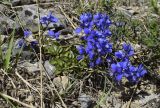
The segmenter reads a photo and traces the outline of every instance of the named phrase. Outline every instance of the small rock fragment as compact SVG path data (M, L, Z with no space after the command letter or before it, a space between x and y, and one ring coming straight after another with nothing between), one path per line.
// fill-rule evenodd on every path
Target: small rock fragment
M46 71L50 77L51 76L52 76L56 69L55 66L52 65L48 62L50 61L45 61L44 66L46 70Z
M33 102L34 100L34 99L33 95L30 95L24 100L28 102Z
M79 103L80 101L81 107L82 108L89 108L89 106L91 106L92 101L90 96L85 94L81 94L78 98Z
M66 76L62 76L54 78L53 82L56 86L58 89L60 93L60 94L64 92L63 91L67 88L69 81L68 77Z
M40 71L39 65L38 62L37 62L33 64L26 61L26 62L18 64L19 67L24 68L28 71L27 72L31 73L35 72Z

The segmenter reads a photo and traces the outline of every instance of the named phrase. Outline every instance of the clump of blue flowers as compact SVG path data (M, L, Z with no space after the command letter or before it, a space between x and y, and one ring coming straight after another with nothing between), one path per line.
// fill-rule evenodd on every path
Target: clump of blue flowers
M54 17L50 11L49 14L40 18L40 24L43 24L41 25L46 27L50 24L54 24L58 22L59 21L57 17L56 19L55 15ZM59 38L60 33L59 32L55 32L54 30L49 29L48 31L48 35L50 38L58 40Z
M78 60L84 59L85 55L89 58L89 66L93 68L94 67L96 66L105 63L104 58L107 54L112 53L112 43L110 43L109 38L111 35L111 31L109 29L110 24L111 26L111 21L108 16L104 14L98 13L94 15L93 15L90 13L85 13L80 16L80 28L79 26L76 30L76 34L77 33L83 32L84 34L85 35L81 38L84 44L77 47L78 50L80 55L78 56Z
M20 39L19 40L16 46L18 47L16 48L26 47L28 43L29 44L32 46L30 47L33 47L38 44L38 41L37 40L33 38L32 32L28 29L27 29L23 31L24 37Z
M77 51L78 49L79 54L77 58L79 60L83 60L83 59L87 60L89 68L95 68L103 66L105 66L108 71L110 71L110 76L111 76L118 82L119 82L124 78L128 79L129 82L138 82L140 78L142 78L147 72L144 68L142 64L141 64L137 66L132 65L132 62L130 58L134 55L134 48L128 43L123 43L122 46L118 45L122 48L121 49L117 49L113 47L117 44L113 42L112 41L112 33L110 29L110 27L112 24L112 22L107 14L99 13L94 14L88 13L83 13L80 17L80 24L75 31L78 34L82 35L81 40L81 45L77 46ZM29 30L25 30L23 39L20 39L19 44L17 44L21 47L24 43L25 46L25 41L28 40L32 47L33 46L38 44L38 43L34 38L33 40L32 32ZM50 24L54 24L58 22L58 19L55 17L50 13L46 16L42 17L41 16L40 23L42 27L46 27ZM59 38L60 33L56 32L52 29L47 29L48 34L46 35L50 38L58 40Z
M49 14L40 18L40 22L41 24L45 24L48 25L50 23L57 23L58 22L58 18L57 18L51 14L53 13L51 12L49 12Z
M76 58L79 60L83 60L86 56L89 62L89 64L88 62L90 68L94 68L97 66L106 66L109 68L110 74L115 80L119 82L124 78L128 79L128 81L132 82L136 82L146 74L147 72L144 68L142 64L141 64L138 66L133 66L130 59L134 54L134 50L132 46L130 44L124 43L123 42L122 49L115 52L116 49L113 49L113 43L111 43L111 36L112 34L109 28L112 24L112 23L108 15L100 13L93 14L89 13L83 13L80 17L80 26L74 31L78 34L82 33L81 34L83 35L81 39L82 40L82 44L78 46L77 47L79 54L80 55ZM109 65L104 65L107 63Z
M17 46L19 48L23 47L21 46L25 47L26 45L26 43L28 43L32 46L30 47L33 47L38 44L38 41L35 39L34 38L31 30L27 29L26 29L23 31L24 37L18 41ZM58 22L58 18L55 17L55 15L54 17L50 11L49 14L40 18L40 23L42 26L43 27L44 27L44 24L46 29L49 24L54 24ZM54 39L58 40L59 38L60 33L58 32L53 31L55 30L49 29L48 28L47 35L48 37ZM42 35L43 37L43 34Z

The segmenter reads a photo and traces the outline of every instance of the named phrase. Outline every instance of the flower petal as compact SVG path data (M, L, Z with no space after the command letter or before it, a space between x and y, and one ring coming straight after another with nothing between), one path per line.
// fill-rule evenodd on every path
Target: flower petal
M82 28L78 27L77 29L76 27L75 33L79 34L82 30Z

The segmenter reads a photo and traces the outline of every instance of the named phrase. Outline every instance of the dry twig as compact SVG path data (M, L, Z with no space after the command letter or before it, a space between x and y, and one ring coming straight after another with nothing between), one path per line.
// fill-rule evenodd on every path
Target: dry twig
M36 107L29 105L18 100L8 95L1 93L0 94L1 96L5 98L7 98L20 104L28 108L36 108Z
M62 8L61 6L58 6L61 11L66 18L69 22L73 28L74 29L76 29L76 27L71 20L66 14Z

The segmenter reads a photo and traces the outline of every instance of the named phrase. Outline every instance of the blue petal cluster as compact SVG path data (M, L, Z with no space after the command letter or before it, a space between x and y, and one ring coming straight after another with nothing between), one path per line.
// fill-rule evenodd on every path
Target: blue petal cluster
M48 25L50 23L57 23L58 22L58 18L54 17L50 11L49 14L46 16L40 18L40 22L41 24L45 24Z
M20 39L17 44L16 46L19 48L24 47L26 46L26 42L25 39L30 38L30 35L32 38L32 32L31 31L27 29L28 30L24 30L23 32L24 34L24 38ZM30 41L28 41L32 47L33 47L38 44L38 41L30 39L27 39Z
M81 38L84 42L84 44L77 47L78 50L80 55L79 55L77 59L80 60L87 56L89 60L89 66L92 67L92 68L105 62L103 58L107 55L107 54L112 53L112 45L109 40L108 37L111 36L111 31L109 29L110 24L111 26L111 22L108 16L104 14L98 13L93 15L90 13L85 13L80 16L80 25L75 31L76 33L80 33L83 32L84 34L85 35Z
M41 17L40 22L42 24L49 25L51 22L53 24L58 22L58 18L55 17L55 15L54 17L50 11L49 14L47 16ZM56 32L52 30L48 30L48 36L51 38L55 38L56 40L59 39L59 34L61 33L57 32Z
M112 70L111 75L112 76L119 82L121 81L123 77L127 78L130 82L138 82L140 77L141 79L147 72L144 68L142 64L137 67L136 67L132 65L131 64L129 60L124 60L126 61L121 61L116 63L112 63L111 66L111 72Z
M58 32L56 32L52 30L48 30L48 36L51 38L55 38L57 41L59 38L60 33Z
M27 29L28 30L24 30L24 38L28 38L31 34L32 36L32 32L31 31Z
M115 52L115 57L119 59L123 59L122 60L127 58L127 59L132 56L134 55L134 51L133 47L129 44L124 43L122 46L123 46L123 50L118 50L120 51Z
M22 46L26 46L25 40L23 39L19 39L17 43L16 44L16 48L21 48Z
M147 72L142 65L142 64L137 67L133 66L130 61L130 57L134 55L134 50L132 46L130 44L124 43L122 46L122 50L120 50L116 52L115 51L115 56L116 60L114 61L118 61L120 62L112 63L111 66L111 75L114 76L117 81L121 81L123 77L127 78L130 82L136 82L140 79L138 78L142 78Z
M111 70L111 71L110 75L115 78L116 81L120 82L122 79L124 77L128 79L128 81L132 82L136 82L146 74L147 72L144 68L142 64L141 64L138 66L134 66L131 64L130 57L132 57L134 54L134 49L130 44L126 43L123 44L121 50L114 52L113 48L113 44L109 41L111 41L111 36L112 34L109 28L112 23L110 19L106 14L98 13L94 14L94 15L90 13L83 13L80 17L80 25L75 31L77 34L82 33L83 35L82 40L82 44L77 47L78 53L79 51L79 56L76 58L79 60L84 59L82 58L87 57L89 62L89 66L92 68L93 68L98 65L108 63L108 65ZM110 56L113 55L115 56Z

